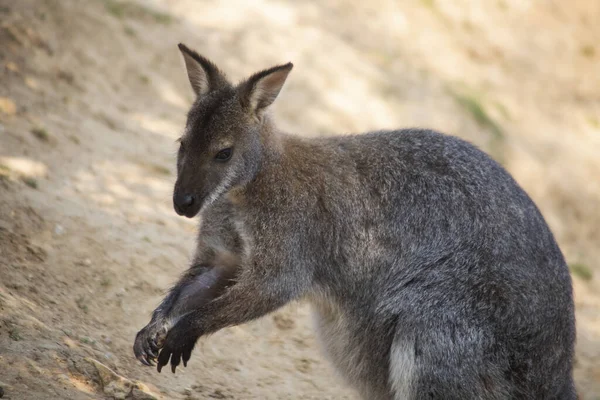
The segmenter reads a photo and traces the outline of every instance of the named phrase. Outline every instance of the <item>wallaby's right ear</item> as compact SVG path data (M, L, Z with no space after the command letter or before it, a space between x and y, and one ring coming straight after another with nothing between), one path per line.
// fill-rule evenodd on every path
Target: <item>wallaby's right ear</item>
M229 84L224 74L218 69L216 65L206 58L200 55L183 44L181 42L178 46L184 58L189 80L192 87L197 96L201 96L218 89L229 85Z
M259 116L268 106L272 104L280 92L288 76L294 65L290 62L289 63L261 71L253 75L245 81L240 84L239 89L242 106Z

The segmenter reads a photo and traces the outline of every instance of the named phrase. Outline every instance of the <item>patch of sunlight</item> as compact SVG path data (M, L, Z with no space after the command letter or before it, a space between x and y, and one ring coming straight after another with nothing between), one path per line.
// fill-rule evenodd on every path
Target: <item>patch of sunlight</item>
M154 83L156 85L159 91L161 98L166 102L170 104L183 110L187 110L191 105L190 101L165 80L159 80ZM182 68L182 75L184 72Z
M25 315L27 316L22 316L27 319L28 325L32 325L39 328L43 328L47 330L51 329L48 326L48 325L41 321L37 318L32 315Z
M202 8L200 12L190 12L189 4L182 3L179 7L175 6L175 12L181 16L196 24L206 27L217 27L221 30L234 28L247 25L248 18L259 19L262 17L264 23L288 27L296 22L296 13L290 6L278 3L261 0L235 0L226 2L217 2L206 8ZM236 10L236 12L231 12L231 10Z
M600 337L600 320L597 318L591 318L586 315L582 315L579 313L577 320L578 331L580 335L585 331L585 336L591 338L595 338Z
M16 157L2 156L0 159L0 165L20 175L30 177L44 177L47 175L48 169L46 165L38 161L36 161L22 157Z
M73 185L78 196L87 199L90 203L100 207L105 212L113 214L125 215L133 220L146 220L150 216L156 217L157 213L163 216L173 216L171 201L172 180L161 176L156 177L149 174L146 168L136 163L116 163L111 160L105 160L91 166L90 171L78 171L73 180Z
M95 202L100 205L107 206L111 206L116 204L116 200L115 199L112 195L103 193L97 193L93 194L90 194L90 198Z
M129 199L133 198L137 195L132 192L130 188L113 179L109 179L106 183L106 187L112 194L124 199Z
M285 5L281 3L270 2L264 1L256 1L257 5L255 9L258 12L262 14L269 23L286 27L296 23L296 13L289 5Z
M357 127L359 130L369 129L375 126L382 127L393 127L399 123L389 104L378 99L376 95L371 94L367 88L360 85L354 88L350 88L350 92L355 92L357 96L347 96L348 87L343 88L346 91L337 91L331 90L324 96L328 104L339 112L346 114L361 117L355 119ZM352 99L369 99L368 104Z
M153 133L168 137L174 140L179 137L182 127L180 123L152 115L139 113L134 113L131 118L138 123L144 129Z
M16 306L16 303L20 303L19 306L25 306L28 310L33 312L38 310L39 308L37 304L27 298L15 293L12 293L12 296L15 301L14 305L15 304Z

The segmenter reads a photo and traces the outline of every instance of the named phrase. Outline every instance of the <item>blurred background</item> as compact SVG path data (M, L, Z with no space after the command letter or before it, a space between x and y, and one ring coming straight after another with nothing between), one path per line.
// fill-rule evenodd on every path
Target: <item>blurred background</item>
M155 399L354 399L317 350L306 305L293 305L249 325L227 329L201 342L186 370L160 375L135 361L131 348L136 331L145 325L163 293L186 267L194 242L195 223L175 215L171 203L176 143L193 97L176 44L182 41L214 61L235 81L270 65L292 61L296 65L272 111L283 130L310 136L404 127L428 127L465 138L484 149L509 170L539 206L558 239L572 272L576 297L578 333L575 375L581 399L600 399L600 23L600 2L589 0L485 0L328 1L64 0L0 0L0 366L0 388L9 399Z

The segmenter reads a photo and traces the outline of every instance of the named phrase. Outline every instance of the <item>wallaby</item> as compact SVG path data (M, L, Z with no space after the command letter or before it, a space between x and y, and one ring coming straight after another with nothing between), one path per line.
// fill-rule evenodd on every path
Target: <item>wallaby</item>
M279 132L266 112L278 95L292 67L291 63L264 70L234 86L210 60L179 44L196 99L191 108L177 158L177 176L173 198L176 212L189 218L202 214L198 245L192 266L153 314L152 321L138 333L133 351L144 364L157 360L159 370L170 361L173 372L182 359L185 366L198 337L261 317L296 299L307 299L313 307L317 331L325 351L342 376L366 399L576 399L572 373L575 331L571 278L561 251L536 205L503 168L477 148L461 139L432 131L414 129L308 139Z

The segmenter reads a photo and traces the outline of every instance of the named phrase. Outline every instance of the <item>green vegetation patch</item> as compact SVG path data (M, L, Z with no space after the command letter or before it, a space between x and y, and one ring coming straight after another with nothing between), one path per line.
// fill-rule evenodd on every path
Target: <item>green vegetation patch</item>
M570 264L570 269L573 275L574 275L580 278L585 281L590 281L593 277L593 272L589 267L584 264L580 263Z
M590 58L594 57L596 52L594 47L590 45L585 45L587 46L583 46L580 50L581 54L585 57Z
M9 333L9 337L14 341L19 341L23 340L23 339L18 328L16 327L14 327L10 329Z
M109 14L119 19L130 18L141 18L150 19L159 24L168 25L173 22L173 17L169 14L131 1L111 0L104 0L105 8Z
M50 140L50 136L48 132L45 128L41 127L35 127L31 129L31 133L38 139L42 141L47 142Z
M419 1L423 4L422 5L430 9L435 9L436 5L436 4L435 0L421 0Z
M500 126L488 113L480 97L473 94L459 93L452 91L450 92L459 105L468 112L475 121L482 127L489 130L496 138L501 138L504 136L504 132Z
M11 172L10 168L2 164L0 164L0 177L9 177Z
M84 313L88 313L89 311L89 307L88 307L86 299L84 297L80 297L76 300L76 304Z
M38 183L36 179L32 177L29 177L25 176L20 179L24 182L22 183L24 183L31 188L36 189L38 188Z

